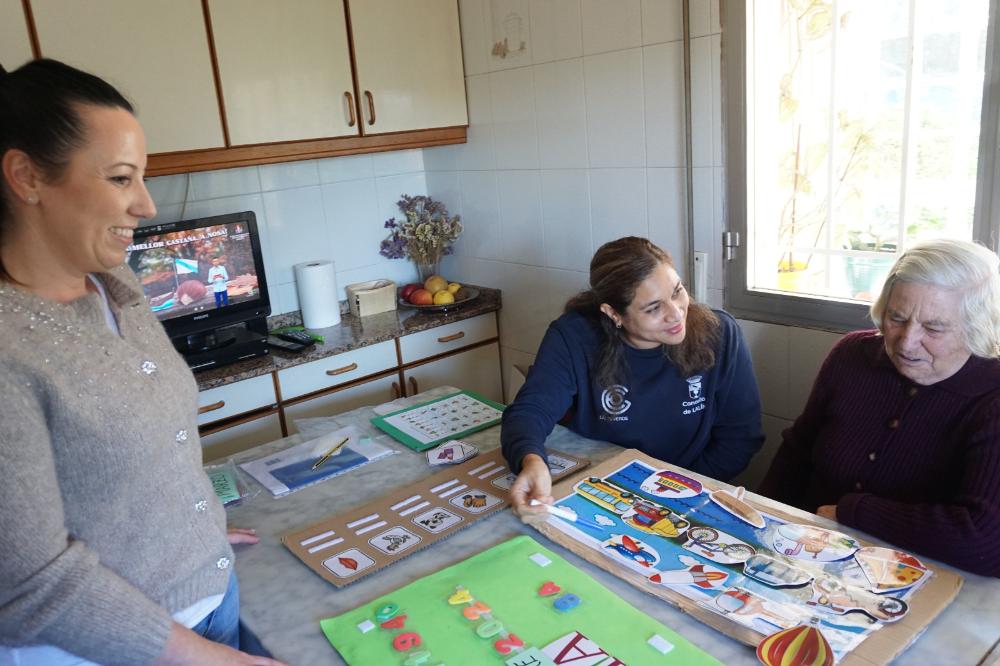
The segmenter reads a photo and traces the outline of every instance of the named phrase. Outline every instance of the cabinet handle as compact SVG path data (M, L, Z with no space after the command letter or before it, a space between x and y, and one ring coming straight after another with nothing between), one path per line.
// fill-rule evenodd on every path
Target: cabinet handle
M348 91L345 91L344 95L347 101L348 108L349 112L349 120L348 127L354 127L356 123L355 107L352 94Z
M223 408L226 402L221 400L213 404L200 407L198 411L199 415L204 414L208 412L217 410Z
M438 338L438 343L445 343L461 339L465 335L464 331L460 331L451 335Z
M376 116L373 98L373 96L371 92L365 89L364 94L367 100L369 109L369 118L368 123L370 126L375 124L376 120Z
M417 380L411 375L408 379L413 391L412 395L416 395L420 392L418 387Z
M394 400L400 398L400 385L396 382L392 382L392 399Z
M336 369L326 371L326 374L330 376L334 376L346 373L357 369L358 367L357 363L351 363L350 365L346 366Z

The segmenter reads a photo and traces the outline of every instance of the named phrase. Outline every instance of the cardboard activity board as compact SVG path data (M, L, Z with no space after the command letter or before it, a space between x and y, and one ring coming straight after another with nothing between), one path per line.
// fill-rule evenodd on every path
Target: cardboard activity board
M792 663L790 651L802 649L803 639L828 657L814 663L878 664L887 662L904 650L955 597L963 581L957 573L942 567L933 569L908 553L872 545L838 532L824 529L790 513L762 510L721 485L710 487L711 479L694 479L690 472L628 449L592 469L560 482L553 490L557 505L585 520L574 522L553 518L537 528L558 543L643 590L664 599L707 624L749 645L760 645L759 655L765 664Z
M551 551L526 536L519 536L341 615L321 621L322 631L348 664L359 666L405 664L432 664L520 666L677 664L685 666L714 665L719 663L668 628L632 606Z
M310 526L281 536L283 544L315 572L338 587L346 586L508 506L508 490L516 477L509 470L500 450L496 449L393 492L352 511L329 517ZM554 480L586 467L590 462L565 454L550 452L549 466Z

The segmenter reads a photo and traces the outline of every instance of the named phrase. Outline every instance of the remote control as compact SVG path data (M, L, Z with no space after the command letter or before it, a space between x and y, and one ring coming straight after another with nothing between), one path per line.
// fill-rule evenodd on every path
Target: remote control
M315 344L316 340L306 332L297 330L292 330L274 334L278 337L285 340L305 345L310 345Z

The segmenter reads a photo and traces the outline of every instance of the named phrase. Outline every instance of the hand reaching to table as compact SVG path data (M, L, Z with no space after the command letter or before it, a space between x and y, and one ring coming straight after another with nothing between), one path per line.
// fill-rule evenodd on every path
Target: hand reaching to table
M521 471L511 487L509 492L514 511L526 524L534 524L543 522L547 519L548 513L542 506L530 506L530 500L536 500L545 504L551 504L555 502L551 494L552 481L549 469L545 461L536 454L528 454L523 458Z

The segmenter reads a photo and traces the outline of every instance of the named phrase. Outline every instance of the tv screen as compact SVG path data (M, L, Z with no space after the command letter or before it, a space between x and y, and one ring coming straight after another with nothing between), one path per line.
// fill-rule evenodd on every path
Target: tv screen
M268 315L270 308L254 212L237 213L138 228L127 253L127 262L139 279L149 306L171 335L189 334Z

